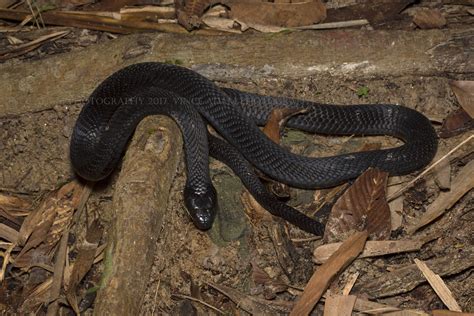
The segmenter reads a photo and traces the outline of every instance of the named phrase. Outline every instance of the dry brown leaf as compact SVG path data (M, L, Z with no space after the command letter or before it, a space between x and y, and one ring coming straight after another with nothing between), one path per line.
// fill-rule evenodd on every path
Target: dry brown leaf
M389 237L391 228L390 219L390 211L386 200L385 193L388 173L372 168L368 168L338 200L334 205L327 223L324 238L325 242L334 242L345 238L354 231L367 230L372 239L385 239Z
M52 256L51 249L56 246L63 233L65 228L70 224L74 210L79 204L83 186L75 181L73 181L63 186L57 191L50 194L43 201L37 209L32 212L25 220L19 232L19 245L25 245L20 253L15 259L15 266L20 267L25 267L29 266L33 263L43 262L44 264ZM34 258L34 262L30 261Z
M243 22L250 25L253 24L268 25L286 27L294 27L315 24L323 21L326 17L326 9L320 0L313 0L297 3L284 3L258 2L249 0L241 1L228 1L228 5L231 9L230 13L232 18Z
M461 108L451 113L443 120L443 124L438 135L442 138L447 138L459 135L474 128L474 120L465 110Z
M44 216L39 223L35 226L28 238L24 246L21 251L15 259L14 265L17 267L23 267L27 266L32 265L33 262L29 262L32 256L25 256L28 251L36 247L46 240L51 227L52 226L57 214L54 208L49 208L41 214ZM40 262L44 263L44 258L46 257L41 257ZM21 235L21 229L20 231L20 237L22 240L24 236ZM40 256L35 256L38 260Z
M277 108L272 110L266 123L263 131L273 142L279 144L281 139L281 133L286 123L291 117L307 112L307 109L282 108Z
M326 263L321 266L316 270L307 284L303 293L295 305L289 316L309 315L311 311L329 286L334 277L352 262L362 251L368 236L367 231L356 233L345 240L339 249L330 257Z
M202 22L200 19L206 9L207 8L218 1L208 0L175 0L176 13L177 17L179 23L189 31L200 26Z
M450 85L456 96L460 105L461 105L464 110L468 113L470 117L474 119L474 81L451 81Z
M0 193L0 208L6 211L7 212L15 210L29 210L31 207L31 203L27 200L12 196L7 195ZM18 216L19 215L11 214L14 216Z
M24 301L20 308L21 314L30 314L32 310L36 310L41 304L48 302L49 298L49 291L54 278L50 277L45 281L37 286L28 296Z
M307 112L307 109L276 108L277 109L273 109L263 129L264 134L270 138L275 143L279 144L281 140L281 134L284 128L286 123L291 117ZM289 187L285 184L275 181L263 175L264 176L259 176L264 179L269 184L267 186L272 193L281 198L287 198L290 196L290 192Z
M439 9L422 8L416 12L413 18L413 22L421 29L427 29L440 28L446 25L446 19L443 15Z
M94 261L97 249L103 233L103 228L97 219L88 228L84 243L78 248L78 254L70 275L69 282L66 287L66 296L68 301L75 311L79 314L79 310L76 297L76 289L82 279L90 269Z

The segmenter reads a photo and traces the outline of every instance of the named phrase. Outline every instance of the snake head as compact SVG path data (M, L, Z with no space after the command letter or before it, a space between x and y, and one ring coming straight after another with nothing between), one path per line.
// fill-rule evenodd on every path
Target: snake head
M184 192L184 197L185 205L196 227L201 230L207 230L211 228L215 218L217 210L217 196L214 187L210 185L204 189L196 189L186 185Z

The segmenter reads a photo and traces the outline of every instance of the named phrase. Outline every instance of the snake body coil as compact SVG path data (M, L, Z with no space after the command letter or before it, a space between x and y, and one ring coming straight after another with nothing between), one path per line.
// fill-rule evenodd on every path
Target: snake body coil
M270 197L250 169L249 163L272 178L296 187L305 188L317 188L333 186L358 176L369 167L376 167L393 174L405 174L421 168L430 162L437 150L437 136L428 119L418 112L405 107L393 105L368 105L336 106L285 98L263 96L230 89L221 89L211 81L191 70L181 67L159 63L142 63L129 66L111 75L97 87L82 110L76 123L71 140L70 155L73 166L79 175L89 180L98 180L107 177L118 163L130 137L141 119L150 114L163 114L171 116L179 125L183 133L188 175L184 193L185 203L196 226L201 229L208 229L214 220L216 209L216 194L209 176L208 163L209 145L210 153L231 166L257 200L273 213L290 221L305 230L320 234L322 230L321 225ZM405 142L401 147L320 158L311 158L293 154L268 139L256 125L263 125L274 107L306 108L309 112L290 118L286 126L316 133L336 135L390 135L401 139ZM210 124L228 143L213 137L208 138L206 124Z

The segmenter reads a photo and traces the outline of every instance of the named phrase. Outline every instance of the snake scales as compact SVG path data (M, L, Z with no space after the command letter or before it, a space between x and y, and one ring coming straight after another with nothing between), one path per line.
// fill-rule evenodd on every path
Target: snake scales
M85 179L96 181L107 177L117 165L136 126L146 115L164 114L174 118L183 133L186 156L187 179L184 192L185 204L196 226L201 229L210 229L215 217L217 206L217 197L209 175L209 154L223 161L233 169L256 199L273 214L281 217L309 232L321 235L323 228L319 222L306 216L274 198L264 187L253 172L252 165L273 179L300 188L318 188L334 186L358 176L369 167L376 167L393 174L405 174L426 166L432 160L437 148L437 136L428 119L417 111L402 106L381 104L342 106L322 104L287 98L263 96L230 89L222 89L206 78L191 70L173 65L152 62L131 65L111 75L96 88L81 111L73 131L70 148L70 158L75 171ZM287 126L314 133L337 135L390 135L403 140L404 144L400 147L319 158L310 158L294 154L274 143L263 134L257 126L265 123L270 112L274 107L307 108L307 113L295 116L288 120ZM210 124L227 142L208 134L206 124Z

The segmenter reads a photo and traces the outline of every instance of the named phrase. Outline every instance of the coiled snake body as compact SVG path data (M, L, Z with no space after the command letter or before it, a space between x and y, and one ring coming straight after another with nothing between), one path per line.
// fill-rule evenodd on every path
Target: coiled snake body
M211 81L191 70L182 67L160 63L141 63L126 67L107 78L94 91L83 108L75 125L71 141L70 154L73 167L79 175L86 179L94 181L107 177L116 166L136 126L146 115L163 114L171 116L179 125L183 134L186 157L187 179L184 192L185 204L196 226L201 229L209 229L214 219L217 205L216 193L209 176L209 153L229 165L239 176L247 188L262 205L275 215L280 216L307 231L317 234L322 234L322 225L280 202L267 192L252 170L251 165L272 178L296 187L305 188L317 188L333 186L358 176L369 167L377 167L392 174L405 174L421 168L430 162L437 150L437 136L428 119L417 111L405 107L393 105L368 105L336 106L286 98L262 96L230 89L221 89ZM306 108L309 112L288 119L287 126L310 132L335 135L359 134L364 135L390 135L401 139L405 142L401 147L372 151L360 152L330 157L312 158L296 155L279 146L266 137L256 125L263 125L274 107ZM210 124L227 142L207 134L206 124Z

